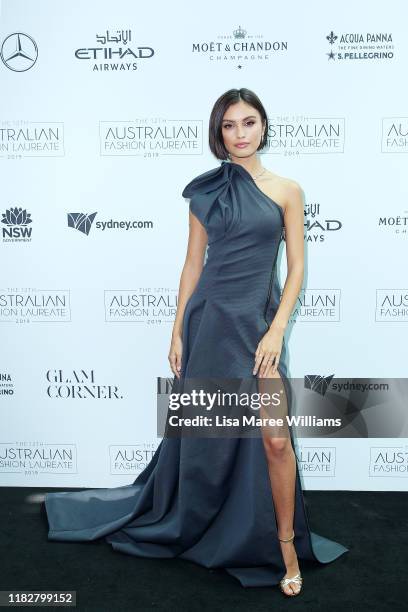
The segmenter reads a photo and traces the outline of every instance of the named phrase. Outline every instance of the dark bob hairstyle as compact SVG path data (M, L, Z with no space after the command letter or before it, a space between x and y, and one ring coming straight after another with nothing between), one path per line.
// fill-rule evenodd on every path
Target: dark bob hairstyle
M263 126L265 126L264 135L259 145L257 150L261 150L267 144L268 130L268 119L265 109L257 95L252 91L246 88L230 89L219 97L216 101L211 112L209 123L209 146L211 151L217 159L224 160L228 159L228 152L225 147L222 132L222 121L225 113L229 106L242 100L256 109L260 114Z

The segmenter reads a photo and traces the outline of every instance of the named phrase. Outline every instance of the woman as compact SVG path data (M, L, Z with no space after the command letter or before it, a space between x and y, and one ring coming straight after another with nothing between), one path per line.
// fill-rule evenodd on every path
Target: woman
M174 386L189 377L252 378L261 386L276 377L285 390L284 412L290 412L291 394L287 373L284 333L303 281L303 192L296 182L279 176L263 167L257 154L267 143L268 123L265 110L258 97L248 89L232 89L220 96L211 113L209 127L209 146L221 165L194 178L183 190L183 196L190 199L188 249L180 281L178 304L168 361L174 374ZM246 438L164 438L149 464L132 484L111 489L48 493L44 499L50 528L48 538L54 540L92 540L104 536L116 550L139 556L154 557L180 557L208 567L223 567L246 587L279 584L283 593L289 596L297 595L303 585L297 557L325 563L331 562L349 549L309 530L291 434L274 436L263 430L261 436ZM278 251L285 233L288 272L282 296L276 273Z

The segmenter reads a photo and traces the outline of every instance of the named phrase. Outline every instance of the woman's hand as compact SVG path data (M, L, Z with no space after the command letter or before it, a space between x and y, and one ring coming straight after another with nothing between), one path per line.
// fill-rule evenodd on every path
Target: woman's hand
M174 374L180 379L180 373L182 361L182 341L181 336L177 335L177 336L172 337L172 339L168 357L171 369Z
M269 373L269 369L273 375L277 370L283 343L284 330L273 326L273 322L269 329L262 338L259 343L255 355L255 363L253 371L253 374L256 374L259 367L259 376L262 377Z

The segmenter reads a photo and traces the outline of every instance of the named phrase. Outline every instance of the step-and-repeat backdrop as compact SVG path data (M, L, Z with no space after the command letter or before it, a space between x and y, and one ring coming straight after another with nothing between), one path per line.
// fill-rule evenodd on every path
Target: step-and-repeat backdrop
M248 87L262 99L270 119L269 141L261 162L272 171L300 182L305 194L305 242L307 257L304 284L287 331L290 376L405 377L408 324L407 223L408 98L406 72L408 59L407 8L403 1L344 3L328 8L327 2L246 2L193 4L185 0L168 3L38 1L2 0L0 16L0 74L1 270L0 297L1 354L0 359L0 482L1 486L108 487L131 483L150 460L161 439L156 436L157 377L173 377L167 359L188 235L188 201L180 195L188 180L218 164L208 149L208 118L214 102L226 89ZM296 449L305 489L404 490L408 481L408 440L400 438L324 439L299 439ZM280 257L280 278L284 282L286 257Z

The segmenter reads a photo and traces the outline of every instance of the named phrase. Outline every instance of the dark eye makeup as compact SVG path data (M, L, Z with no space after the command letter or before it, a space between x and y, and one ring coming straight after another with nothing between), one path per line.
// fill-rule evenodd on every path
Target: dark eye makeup
M250 120L246 122L245 125L252 125L256 122L254 120ZM232 124L230 123L227 123L223 124L224 129L225 128L228 128L232 126Z

